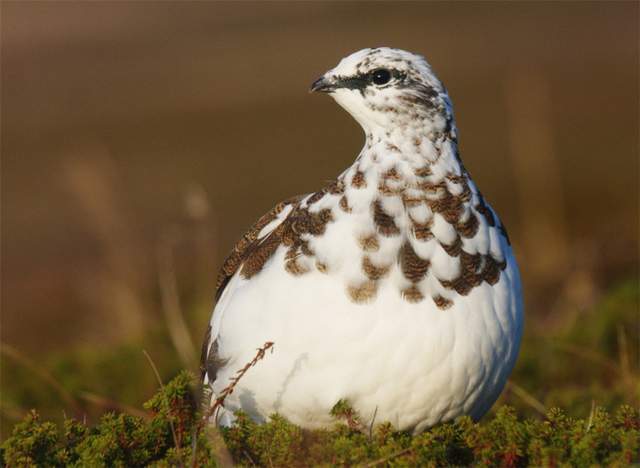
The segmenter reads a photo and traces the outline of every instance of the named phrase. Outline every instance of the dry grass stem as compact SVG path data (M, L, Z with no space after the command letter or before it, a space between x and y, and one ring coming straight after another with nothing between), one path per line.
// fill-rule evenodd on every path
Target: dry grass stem
M161 295L162 306L170 338L182 362L183 367L188 368L192 368L197 361L195 347L186 323L180 303L174 265L172 249L172 240L168 236L159 242L157 255L158 273L158 279Z
M369 439L371 440L373 436L373 429L374 425L378 410L378 406L376 406L371 421L369 425Z
M76 416L78 416L83 413L82 407L74 396L49 372L45 369L41 367L14 347L5 343L0 342L0 353L26 368L41 379L51 386L65 403L71 408Z
M507 388L510 390L519 398L525 403L543 416L545 416L547 412L546 406L523 388L512 381L507 381Z
M253 359L249 362L241 369L237 371L235 375L231 377L229 385L224 388L211 407L207 412L203 418L205 422L216 413L219 408L224 404L224 401L228 395L232 394L237 384L250 368L255 366L259 361L263 359L267 351L273 348L274 342L266 342L262 347L257 349L257 352Z
M225 398L232 393L238 383L250 368L254 367L257 363L265 357L267 351L270 350L273 352L274 343L269 341L264 343L262 347L258 348L254 358L250 361L242 368L236 372L234 376L230 379L230 383L220 393L214 402L209 407L196 426L193 437L197 442L199 435L214 414L216 414L216 424L217 422L217 413L224 403ZM196 460L196 454L194 449L193 454L193 466L195 466ZM226 455L223 459L231 460L230 456L227 451Z
M595 412L596 407L595 400L592 400L591 404L591 408L588 421L586 427L586 431L587 433L591 429Z
M615 361L608 359L596 352L589 349L568 343L556 342L551 343L560 350L565 352L598 364L614 372L619 375L623 375L623 371Z
M619 359L620 364L619 364L624 380L631 380L631 369L629 355L628 350L628 346L625 332L621 324L617 324L617 336Z
M153 360L146 350L143 350L143 353L148 361L154 373L160 387L161 389L165 388L161 378L157 368ZM170 417L168 418L173 439L176 450L180 451L180 445L175 429L173 422Z
M118 336L121 337L123 332L135 337L143 334L147 302L141 291L145 291L148 286L141 262L134 260L140 258L136 251L139 243L130 227L132 225L126 205L119 196L122 191L120 184L120 175L109 151L101 144L90 143L78 148L75 155L63 162L63 182L84 212L83 220L99 240L104 253L105 274L106 278L101 306L112 314L117 314ZM112 315L109 320L114 320Z
M118 411L127 413L133 416L142 418L146 420L150 419L150 415L146 412L131 406L116 401L100 395L88 391L84 391L79 393L78 397L107 411L117 410Z

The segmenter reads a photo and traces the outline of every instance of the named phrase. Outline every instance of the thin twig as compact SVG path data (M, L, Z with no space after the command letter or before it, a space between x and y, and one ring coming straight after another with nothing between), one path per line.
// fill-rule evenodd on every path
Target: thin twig
M151 357L144 348L142 351L149 363L155 375L159 385L162 391L164 389L164 385L161 378L157 368L154 362ZM180 446L172 419L169 417L168 419L174 442L177 451L179 452Z
M267 341L262 347L258 348L256 354L253 359L231 377L229 385L222 390L214 402L203 415L201 419L198 423L194 432L194 439L197 439L204 427L212 416L222 407L227 396L233 392L237 384L250 368L255 366L258 362L264 358L267 351L269 350L273 351L274 342ZM195 467L197 458L194 450L192 462L192 466Z
M238 383L250 368L255 366L258 362L264 358L266 351L273 348L274 342L266 342L262 347L257 349L257 352L253 359L245 365L242 369L238 370L234 376L230 378L230 384L222 390L212 406L207 412L204 419L208 420L224 403L225 398L232 393Z

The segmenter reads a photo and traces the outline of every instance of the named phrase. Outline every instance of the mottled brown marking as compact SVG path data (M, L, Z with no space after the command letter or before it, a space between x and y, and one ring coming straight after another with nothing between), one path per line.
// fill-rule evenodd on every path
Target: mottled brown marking
M315 254L311 248L309 247L308 242L302 242L300 246L301 253L307 256L312 256Z
M444 192L447 188L446 183L441 181L436 183L424 181L419 183L418 186L420 189L431 194L435 194L439 192Z
M419 302L424 299L424 295L423 295L415 284L412 284L410 287L406 288L401 291L402 297L409 302L414 303Z
M461 254L462 248L462 241L460 237L456 236L455 240L450 244L445 244L440 242L441 247L446 251L449 256L456 257Z
M433 300L437 307L441 309L445 310L449 308L453 305L453 301L450 300L440 295L437 295L432 297Z
M458 277L452 280L440 280L440 283L445 287L449 289L453 289L461 295L467 295L472 289L480 284L482 280L479 274L479 270L482 260L482 255L478 254L470 254L464 251L462 251L460 255L460 273Z
M419 177L426 177L432 175L431 167L427 165L417 169L415 169L414 174Z
M373 280L377 280L381 278L387 274L390 269L390 265L380 267L373 264L368 256L364 256L362 262L362 267L365 273L369 279Z
M327 223L333 220L332 216L331 209L324 209L317 212L311 212L306 208L299 208L294 210L283 224L290 229L298 236L301 234L305 234L320 235L324 234Z
M373 252L378 251L380 246L378 239L375 235L368 236L359 238L359 244L364 251L369 252Z
M390 143L386 143L386 146L387 150L399 153L401 152L399 148L394 144Z
M403 192L403 188L392 188L388 186L385 182L385 180L380 180L378 187L378 191L385 196L395 196L402 193Z
M480 285L484 281L492 285L498 281L502 270L506 269L506 262L497 262L491 255L473 254L469 254L463 250L460 254L460 262L461 270L459 276L452 280L440 280L441 284L448 289L452 289L465 297L475 287Z
M246 255L240 271L242 276L246 279L250 278L261 271L264 266L281 244L283 230L283 225L282 224L268 236L268 237L261 241L257 241L256 244L251 246Z
M433 212L441 214L447 222L455 226L456 225L464 210L463 201L460 196L452 195L446 188L444 195L437 199L428 201L429 206Z
M308 208L296 208L287 218L282 225L283 232L281 238L282 243L289 248L285 256L285 268L288 273L295 275L301 275L310 271L308 266L300 264L299 257L302 255L309 256L313 256L314 252L309 245L308 240L304 239L302 235L309 234L315 236L324 234L327 224L333 220L333 216L331 210L327 208L316 212L310 212Z
M358 170L354 175L352 179L351 184L354 188L358 188L358 189L366 187L366 180L363 172Z
M413 197L406 194L406 192L403 192L402 196L403 204L406 208L409 208L417 206L421 204L424 200L423 198L417 197Z
M346 195L344 195L340 198L339 203L339 205L341 209L345 212L349 213L351 212L351 208L349 206L348 201Z
M381 202L377 200L372 204L373 212L374 222L381 234L388 237L393 236L400 234L400 230L396 225L393 217L389 215L383 210Z
M241 238L236 244L231 252L226 258L218 275L216 286L216 302L230 279L240 267L247 258L252 254L258 243L258 234L264 227L277 218L277 217L288 205L292 205L296 206L302 198L302 196L296 196L279 203L271 210L261 217ZM268 253L265 250L273 247L272 243L262 247L262 254ZM278 235L283 233L281 228ZM248 267L248 272L252 269ZM254 267L258 267L257 263Z
M334 195L339 195L344 193L344 183L341 179L337 179L334 181L326 187L326 191L331 194Z
M367 281L362 284L358 286L349 286L347 289L349 295L352 300L357 303L362 303L367 302L374 298L376 294L377 290L377 286L375 281Z
M446 176L447 179L452 182L458 184L462 184L466 182L466 177L463 175L450 174Z
M306 266L300 264L297 257L290 260L285 261L285 268L287 272L295 276L299 276L309 272L309 268Z
M485 219L489 226L495 226L495 220L492 212L490 208L486 204L484 199L480 193L478 193L478 198L479 200L475 207L476 211L482 215Z
M431 231L432 224L431 220L426 223L412 223L412 228L414 235L418 240L423 241L427 241L435 237Z
M318 261L316 261L316 269L322 273L326 273L328 272L328 268L326 264Z
M467 221L457 224L457 230L461 237L466 238L471 238L475 236L478 230L479 226L479 222L476 215L472 212L470 212Z
M285 255L285 269L290 273L294 275L301 275L309 271L308 267L302 265L297 261L303 253L304 248L306 247L306 243L302 243L301 245L297 246L293 246L288 249Z
M420 138L414 138L413 142L414 146L419 147L421 145L422 141Z
M383 174L383 178L388 179L399 180L401 179L400 175L395 167L392 167L392 168L388 170Z
M471 199L472 193L468 183L465 179L462 183L462 192L459 196L463 202L467 202Z
M485 256L485 264L481 274L483 280L487 282L488 284L493 285L497 283L499 279L501 274L501 270L504 270L506 267L506 262L503 261L501 262L496 261L492 256Z
M410 242L406 241L402 246L399 253L399 261L401 269L405 277L414 283L421 281L427 273L430 263L428 260L423 259L417 255Z
M323 190L316 192L307 200L307 205L312 205L314 204L322 198L324 197L325 193Z
M412 106L420 106L430 108L434 106L431 103L431 102L418 95L401 95L397 97L407 105Z

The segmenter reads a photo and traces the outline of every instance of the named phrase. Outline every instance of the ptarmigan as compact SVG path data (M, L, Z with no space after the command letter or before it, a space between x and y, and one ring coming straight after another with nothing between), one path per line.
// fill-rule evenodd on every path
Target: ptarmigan
M242 237L222 266L217 286L216 303L203 346L202 373L208 401L212 401L265 342L274 342L273 350L243 376L216 416L218 423L231 424L235 410L241 409L260 422L276 412L304 428L326 427L336 423L329 411L342 399L359 414L363 424L389 422L398 429L418 431L465 414L478 420L498 398L517 358L522 331L523 311L519 273L505 228L483 197L460 160L451 101L446 90L423 57L401 50L383 47L361 50L347 57L313 84L311 90L330 94L363 127L367 141L354 163L325 188L310 194L293 197L276 205Z

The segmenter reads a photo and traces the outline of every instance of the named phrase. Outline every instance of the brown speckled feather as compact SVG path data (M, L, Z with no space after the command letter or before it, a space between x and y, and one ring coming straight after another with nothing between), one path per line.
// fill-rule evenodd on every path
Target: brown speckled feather
M251 254L262 246L258 242L258 235L263 228L271 222L289 205L295 205L303 198L303 194L288 199L278 204L272 209L257 220L255 224L248 230L236 244L231 252L226 258L221 268L217 279L215 300L218 301L224 289L231 278L235 273L248 259ZM268 254L271 249L267 248L273 243L269 243L264 248L265 252L258 253ZM257 255L256 257L265 257L262 266L270 255ZM251 271L256 270L261 270L256 265L252 265ZM275 243L276 248L279 242Z

